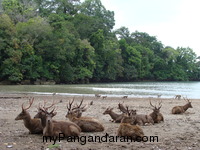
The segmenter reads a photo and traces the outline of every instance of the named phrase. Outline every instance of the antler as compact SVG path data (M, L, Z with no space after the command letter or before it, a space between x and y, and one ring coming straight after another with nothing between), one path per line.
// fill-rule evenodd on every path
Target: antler
M29 99L29 106L26 108L24 108L24 102L22 105L22 109L25 110L29 109L33 103L34 99L34 96L32 99Z
M126 108L127 112L126 112L128 115L129 117L131 114L129 110L127 105Z
M151 100L150 101L150 105L155 108L157 107L153 105L152 106Z
M183 98L185 101L190 102L190 101L187 97L186 95L186 99L184 96Z
M70 100L69 103L67 106L68 111L70 111L75 98L73 98L72 103Z
M160 109L162 106L161 102L162 104L162 100L160 100L159 103L159 105L157 109Z
M50 106L46 107L45 106L43 107L46 111L47 110L56 104L57 103L53 100L52 104ZM45 104L46 104L46 103L45 102ZM54 109L55 109L55 108L54 107Z
M119 103L118 106L118 107L123 113L127 113L127 111L125 107L124 108L123 104Z

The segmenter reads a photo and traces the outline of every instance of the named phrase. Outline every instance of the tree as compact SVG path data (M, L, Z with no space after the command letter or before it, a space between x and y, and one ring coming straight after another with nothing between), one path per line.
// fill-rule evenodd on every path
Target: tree
M21 80L23 77L22 73L20 71L19 64L21 60L22 55L23 54L19 51L18 46L19 48L18 41L16 38L16 31L14 26L9 16L5 14L1 14L3 15L0 15L0 55L0 64L1 62L0 71L0 76L1 80L8 80L15 83L21 81Z
M33 17L36 16L36 2L35 4L34 0L3 0L2 5L4 12L10 16L10 18L15 22L13 23L24 22Z
M104 34L108 34L113 28L115 24L114 19L114 12L112 11L106 10L104 6L102 4L100 0L86 0L81 4L80 9L80 13L81 13L85 15L90 16L95 19L94 25L93 27L97 29L103 29L104 33Z

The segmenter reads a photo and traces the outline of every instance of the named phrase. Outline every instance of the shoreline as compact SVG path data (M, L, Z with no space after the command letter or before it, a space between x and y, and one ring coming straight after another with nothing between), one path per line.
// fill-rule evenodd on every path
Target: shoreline
M25 97L29 95L36 96L54 96L52 95L60 96L64 96L68 97L66 96L73 97L93 97L96 95L94 94L86 94L70 93L63 93L47 92L0 92L0 98L2 94L3 95L22 95L22 97ZM164 97L157 95L150 96L146 96L142 95L144 96L127 95L123 95L109 94L99 94L102 96L106 96L110 98L122 98L124 96L128 96L128 98L132 98L147 99L175 99L175 95L173 96L167 96L169 97L164 96ZM186 98L190 99L190 98L186 96L187 97L181 96L181 99L180 100L184 98ZM200 98L191 98L194 99L200 99Z

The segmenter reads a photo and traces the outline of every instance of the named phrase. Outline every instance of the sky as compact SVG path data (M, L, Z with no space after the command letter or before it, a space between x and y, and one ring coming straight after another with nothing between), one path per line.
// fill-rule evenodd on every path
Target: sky
M123 26L127 27L131 33L136 31L148 33L151 36L156 36L157 40L162 42L163 46L170 46L176 49L178 47L190 47L199 57L200 55L200 0L100 0L107 10L114 11L115 15L115 25L114 29L117 29Z

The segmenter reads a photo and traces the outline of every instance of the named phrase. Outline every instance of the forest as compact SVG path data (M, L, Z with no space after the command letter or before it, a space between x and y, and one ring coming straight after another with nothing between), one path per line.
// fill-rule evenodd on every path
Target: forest
M86 0L82 2L79 0L1 0L0 4L0 80L1 84L35 84L49 81L58 84L86 83L99 82L153 81L200 81L200 59L190 47L180 47L174 48L169 45L166 46L154 36L149 35L148 33L136 31L130 32L128 28L124 26L114 30L115 21L114 12L105 8L100 0Z

